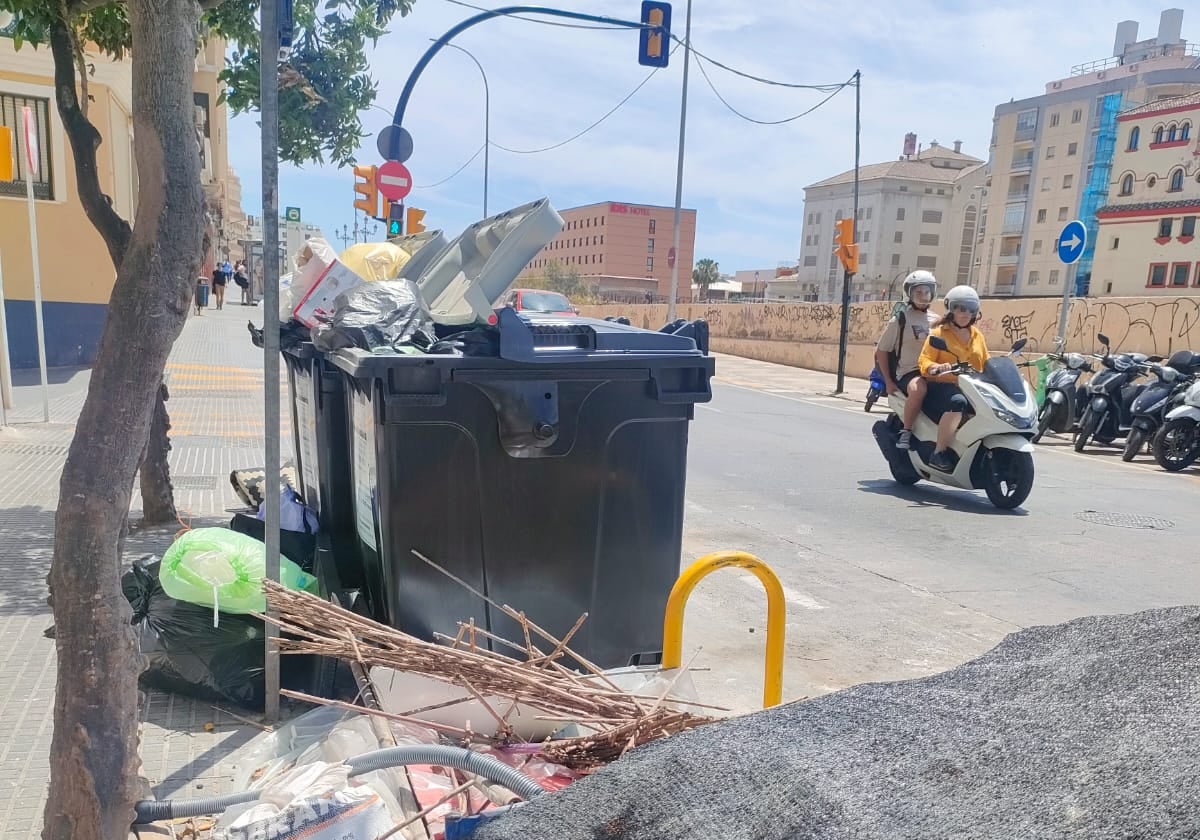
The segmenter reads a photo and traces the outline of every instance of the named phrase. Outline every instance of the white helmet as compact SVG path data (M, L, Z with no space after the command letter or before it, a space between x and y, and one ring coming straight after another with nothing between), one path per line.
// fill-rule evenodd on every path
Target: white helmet
M966 285L958 285L949 290L944 299L944 303L947 313L952 313L957 307L970 312L977 319L980 311L980 298L977 292L973 287Z
M937 281L934 275L930 271L924 270L916 270L909 274L904 281L903 285L904 295L906 300L911 300L913 290L918 287L925 286L929 288L931 301L936 294L937 290Z

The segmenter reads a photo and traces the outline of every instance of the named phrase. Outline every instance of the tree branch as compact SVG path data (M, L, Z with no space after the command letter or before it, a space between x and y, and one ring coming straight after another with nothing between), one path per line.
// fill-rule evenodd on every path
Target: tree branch
M56 105L72 149L79 198L87 216L104 240L114 267L119 269L131 237L131 226L114 210L110 198L101 190L97 166L97 150L102 142L101 135L81 110L76 85L76 54L73 35L67 20L56 16L50 28L49 41L54 62Z

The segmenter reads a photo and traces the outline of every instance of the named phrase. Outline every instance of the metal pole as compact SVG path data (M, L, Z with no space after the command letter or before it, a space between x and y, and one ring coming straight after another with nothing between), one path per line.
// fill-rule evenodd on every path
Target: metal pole
M280 0L266 0L261 6L261 37L260 70L262 172L262 213L264 221L264 253L275 255L276 259L265 259L263 267L264 304L264 401L265 481L264 486L266 565L266 578L278 582L280 571L280 388L278 172L279 121L278 102L278 62L280 51ZM279 629L272 621L266 621L265 680L265 717L268 724L279 719L280 660L277 641Z
M468 50L455 44L447 43L446 46L452 47L468 56L475 64L479 70L483 80L485 96L485 136L483 190L483 218L488 218L488 194L490 146L490 92L488 80L485 70L476 57Z
M27 131L20 131L21 144L24 148L26 161L25 176L30 234L36 333L43 406L44 423L50 422L47 366L40 269L40 256L37 232L36 209L32 181L32 161L36 151L29 148ZM25 108L25 121L30 119L29 109Z
M13 407L11 389L11 371L8 350L8 337L5 307L5 299L3 282L2 259L0 259L0 426L8 426L7 410Z
M686 120L690 51L690 35L692 11L692 1L688 0L686 14L683 73L680 116L680 126L677 156L677 177L674 213L674 236L673 241L674 259L672 269L670 292L668 303L668 322L673 322L676 318L676 302L678 297L681 231L681 213L686 132Z
M1073 263L1067 267L1067 276L1064 280L1064 288L1062 301L1060 307L1060 313L1058 329L1058 337L1060 345L1065 339L1065 335L1071 301L1071 296L1075 281L1077 263Z
M845 367L848 341L849 311L851 295L850 286L853 275L848 270L844 272L840 330L837 381L835 393L844 393ZM854 243L858 241L857 223L858 219L860 163L861 153L861 71L855 71L855 155L852 217L854 228Z

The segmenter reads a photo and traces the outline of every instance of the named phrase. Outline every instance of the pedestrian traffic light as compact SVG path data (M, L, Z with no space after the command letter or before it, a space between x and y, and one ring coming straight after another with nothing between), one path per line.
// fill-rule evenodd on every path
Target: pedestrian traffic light
M644 0L641 9L641 25L639 47L639 63L646 66L662 68L667 66L670 54L669 46L671 17L671 4L656 0Z
M426 211L411 207L406 210L406 231L407 235L413 235L425 231L426 227L421 223L426 214Z
M858 270L858 246L855 241L854 219L846 218L835 221L834 241L835 245L834 250L847 273L856 274Z
M355 175L354 192L361 197L355 200L353 206L371 218L377 217L379 208L379 197L376 176L377 167L373 165L357 165L352 168Z
M388 235L389 238L402 236L404 232L403 228L404 218L404 206L402 202L389 202L388 203L387 225Z

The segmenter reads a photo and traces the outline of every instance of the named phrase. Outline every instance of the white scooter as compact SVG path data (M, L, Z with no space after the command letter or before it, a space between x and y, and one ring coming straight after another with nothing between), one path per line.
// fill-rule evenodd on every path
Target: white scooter
M953 472L943 472L929 466L937 438L937 425L922 412L918 416L913 431L912 448L906 452L896 447L906 395L889 394L889 404L893 414L873 425L873 434L889 465L892 476L900 484L911 485L922 479L964 489L983 489L992 503L999 508L1012 509L1023 503L1031 491L1034 479L1033 446L1031 440L1037 429L1038 407L1034 391L1021 375L1011 356L1019 353L1027 342L1023 339L1014 344L1010 355L990 358L981 372L960 360L950 372L959 376L958 384L970 407L951 445L957 461ZM944 352L951 352L943 338L931 335L929 344Z
M1153 438L1152 449L1155 459L1162 468L1173 472L1182 470L1193 464L1200 455L1200 381L1189 387L1183 396L1182 403L1168 412L1164 422Z

